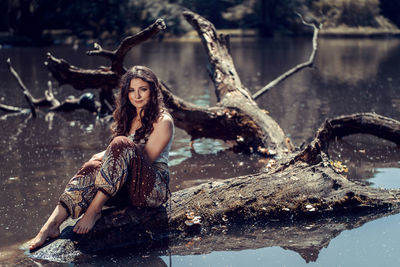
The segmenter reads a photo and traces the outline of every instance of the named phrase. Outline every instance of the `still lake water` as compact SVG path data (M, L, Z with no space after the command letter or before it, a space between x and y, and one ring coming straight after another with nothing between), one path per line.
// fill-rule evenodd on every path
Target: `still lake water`
M35 235L53 208L64 186L84 161L105 147L109 138L108 124L97 120L93 114L83 110L70 113L49 113L43 108L36 119L30 119L28 115L7 116L0 110L0 215L0 261L13 265L10 255L20 255L17 246ZM400 120L400 39L321 39L315 67L301 71L258 99L259 105L269 111L296 145L310 141L316 130L326 118L358 112L373 112ZM311 258L303 255L309 255L313 249L312 244L308 251L299 251L266 242L264 246L245 248L238 246L230 251L221 251L217 247L212 253L196 255L127 255L96 257L81 265L124 265L131 264L147 266L342 266L391 266L400 265L400 215L393 215L365 223L356 224L333 235ZM148 42L132 50L125 59L125 65L141 64L151 67L162 80L166 82L176 95L199 105L214 105L216 101L213 86L206 71L207 59L201 43ZM263 161L256 156L235 154L228 150L222 141L206 139L196 140L193 151L189 146L190 137L178 128L170 157L172 174L170 187L174 191L213 180L258 172L263 168ZM34 96L41 97L50 77L43 64L47 51L79 67L90 68L108 64L105 59L85 56L86 46L75 49L68 47L4 48L0 49L0 103L26 107L21 91L7 70L6 59L11 58L14 66ZM307 59L310 51L310 40L306 38L292 39L276 39L232 41L232 54L242 82L253 92L293 66ZM365 136L345 137L331 146L332 157L345 163L350 169L349 178L379 187L400 188L400 150L391 143ZM56 89L56 98L62 100L71 95L78 96L82 94L66 85ZM317 220L314 227L319 225Z

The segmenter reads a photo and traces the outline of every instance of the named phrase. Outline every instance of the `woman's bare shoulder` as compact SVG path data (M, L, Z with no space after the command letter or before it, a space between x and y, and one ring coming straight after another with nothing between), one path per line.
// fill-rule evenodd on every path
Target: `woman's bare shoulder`
M168 113L167 112L163 112L160 116L158 120L153 124L154 129L159 128L173 128L173 124L174 125L172 116Z
M157 122L158 123L162 122L165 123L173 123L173 119L171 115L172 114L166 113L168 112L165 112L161 113L161 114Z

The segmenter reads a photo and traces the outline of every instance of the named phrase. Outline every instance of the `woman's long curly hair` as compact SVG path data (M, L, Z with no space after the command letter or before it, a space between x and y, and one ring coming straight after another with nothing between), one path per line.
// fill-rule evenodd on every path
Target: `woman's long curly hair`
M157 121L164 109L164 105L160 89L160 84L157 77L151 69L143 66L134 66L125 73L121 78L119 86L119 92L117 96L115 112L113 112L114 122L111 126L111 140L118 136L128 136L133 119L140 115L142 126L135 133L134 141L138 142L142 140L146 143L148 137L153 130L153 124ZM150 98L148 103L143 108L139 114L137 114L136 108L131 104L128 97L131 80L137 78L139 78L149 83L150 89Z

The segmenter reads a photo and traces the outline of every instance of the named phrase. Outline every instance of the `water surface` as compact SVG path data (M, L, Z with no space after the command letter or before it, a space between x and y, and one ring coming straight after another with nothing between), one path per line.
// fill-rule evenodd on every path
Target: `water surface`
M42 108L35 120L26 115L7 115L0 111L1 143L0 158L0 247L5 250L32 237L39 229L53 208L65 184L81 165L95 153L104 149L109 139L108 123L97 120L95 115L83 110L67 113L52 113ZM304 70L285 81L257 100L259 105L269 111L297 146L309 142L317 129L326 118L358 112L374 112L400 120L400 77L398 73L400 58L400 39L371 40L367 39L321 39L315 67ZM278 247L269 247L229 251L219 251L193 256L140 256L136 255L108 257L99 262L162 266L171 262L175 266L219 266L268 265L279 266L310 265L333 266L353 266L358 263L372 267L380 263L399 264L398 255L400 244L398 230L399 216L395 215L357 226L355 230L343 232L336 237L311 260L305 260L301 253ZM176 95L199 105L214 105L216 101L213 86L206 71L207 59L200 43L149 42L132 50L124 61L126 65L139 64L149 66L166 82ZM236 154L226 149L226 145L218 140L200 139L190 148L190 136L178 128L171 153L171 189L174 191L212 180L221 179L258 172L264 167L264 161L257 156ZM271 80L295 65L307 59L310 51L310 40L305 38L297 39L278 38L262 40L232 41L232 55L243 83L253 92L261 88ZM36 97L42 96L50 77L43 64L47 51L80 67L91 68L108 64L105 59L85 56L86 46L75 50L70 47L41 47L37 48L4 48L0 50L0 102L11 105L27 107L20 90L8 71L5 62L9 56L22 79ZM349 167L348 178L378 187L398 188L400 176L400 149L391 143L367 136L352 136L333 143L330 152L333 158L341 161ZM56 89L56 97L61 100L70 95L78 96L82 93L64 85ZM381 253L371 253L378 248ZM383 235L378 229L386 229Z

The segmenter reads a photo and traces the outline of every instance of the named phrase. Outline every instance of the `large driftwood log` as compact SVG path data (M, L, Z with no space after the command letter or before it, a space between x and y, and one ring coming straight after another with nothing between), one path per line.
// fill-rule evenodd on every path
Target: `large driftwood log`
M358 225L383 216L400 212L400 190L388 190L370 187L363 184L349 181L334 168L330 164L324 157L318 157L324 150L307 147L288 162L266 172L203 184L173 193L170 208L144 209L129 207L106 212L90 234L82 237L73 234L71 230L74 221L69 221L60 238L35 252L30 256L41 259L64 261L76 261L83 255L122 246L144 247L148 250L164 248L178 254L196 253L186 246L188 242L196 243L196 252L206 253L210 251L213 237L228 240L244 240L236 246L229 242L218 249L249 248L277 245L299 252L307 261L316 259L319 250L327 245L329 241L349 226L339 223L332 229L327 229L333 215L355 216L353 219ZM382 120L386 122L386 129L376 135L383 135L387 139L400 140L400 122L373 114L358 114L354 116L339 117L331 120L336 125L344 125L351 120L364 121L373 128ZM281 227L287 227L288 223L292 228L293 234L299 234L294 243L279 237L266 240L261 238L267 234L258 235L265 230L268 234ZM321 225L313 228L319 234L312 238L302 239L306 234L296 227L309 223L308 219L323 218ZM239 238L236 229L241 229L247 234L249 224L254 228L254 233ZM325 122L317 132L330 132L332 127ZM329 140L316 136L321 147L327 147ZM259 242L250 244L246 239L250 236L257 236ZM270 228L271 221L283 222ZM363 132L364 128L360 127L357 132ZM320 160L307 160L316 158Z
M218 36L212 23L192 12L186 11L184 15L197 31L205 46L211 65L210 75L213 80L218 101L217 106L208 108L199 107L180 99L165 88L164 93L166 103L177 122L177 126L185 130L191 135L192 139L204 137L235 141L239 149L243 151L252 151L273 154L281 152L287 148L285 134L278 124L264 111L259 108L252 98L248 89L243 86L237 73L231 56L229 52L229 44L227 36ZM145 34L139 33L135 41L123 41L120 47L115 52L107 51L96 45L96 50L88 52L89 55L99 55L109 57L112 61L112 67L93 70L86 70L75 67L62 59L58 59L49 54L47 61L47 67L60 84L69 84L80 90L88 88L101 88L104 96L101 100L103 108L105 99L112 104L111 90L116 87L119 77L125 72L121 65L127 50L156 34L166 26L159 20L144 30ZM131 40L133 37L126 38Z
M31 254L32 257L54 260L74 261L81 256L111 247L126 246L138 246L152 249L169 248L174 254L188 254L187 243L196 241L202 252L209 251L210 243L236 228L245 229L249 225L259 225L263 229L267 229L266 223L272 220L279 220L289 224L296 219L298 223L309 218L324 218L329 225L329 215L342 214L356 214L360 219L360 223L400 211L400 190L387 190L368 187L363 184L349 181L330 165L327 149L332 138L355 133L369 133L397 143L400 138L400 122L374 114L358 114L327 120L318 131L315 140L302 151L296 154L285 152L286 144L285 134L276 122L260 108L240 81L230 56L227 37L217 36L215 29L211 23L198 15L188 11L184 15L197 31L205 47L211 64L210 75L214 83L218 101L217 106L208 108L195 106L175 96L167 88L163 91L166 103L171 110L178 126L192 134L192 138L209 137L237 141L243 150L264 151L278 153L282 159L266 172L207 183L172 193L171 208L147 209L127 208L106 212L89 235L78 237L71 232L71 227L66 226L60 238ZM305 257L310 246L307 239L299 240L296 247L283 240L269 242L261 239L259 246L277 245L297 251ZM328 239L321 238L311 255L317 255L319 250L332 238L347 226L338 226L338 231L321 230ZM228 235L228 240L236 240L236 234ZM209 129L212 124L212 131L218 134L213 134Z
M237 141L244 148L256 151L266 147L270 151L276 151L281 152L286 148L285 135L280 126L265 112L259 108L255 101L253 100L249 91L241 82L234 65L229 50L229 43L224 35L218 35L213 24L199 15L189 11L185 11L183 15L198 33L206 50L211 67L209 71L210 76L214 84L218 102L217 105L226 109L227 118L224 124L229 126L226 122L232 119L241 121L243 125L237 124L240 128L247 128L247 132L251 132L251 137L238 135L233 141ZM231 127L225 127L220 129L224 136L232 132L238 132Z

